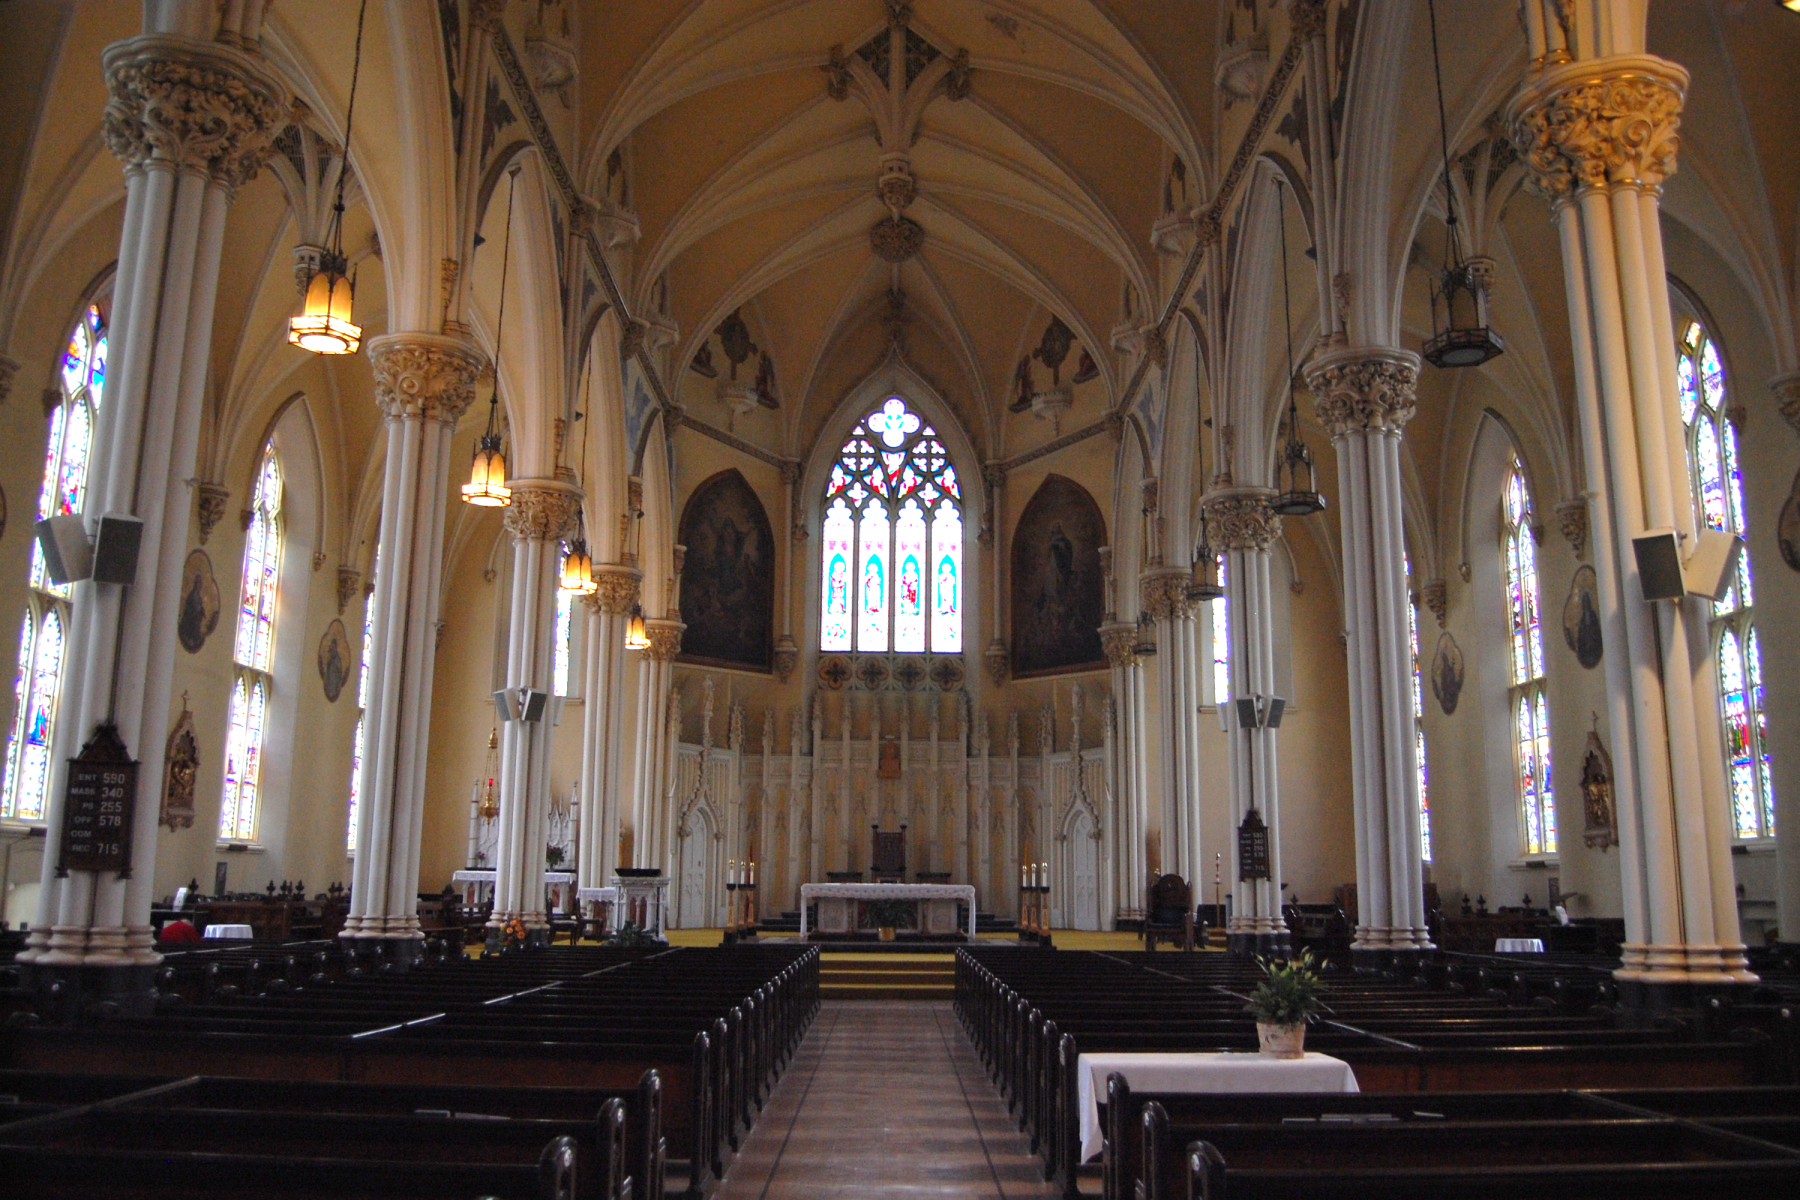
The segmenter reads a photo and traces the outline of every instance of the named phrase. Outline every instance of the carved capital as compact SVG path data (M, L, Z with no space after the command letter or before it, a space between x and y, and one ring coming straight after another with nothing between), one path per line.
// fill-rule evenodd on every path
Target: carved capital
M512 498L504 513L504 527L515 541L559 539L574 527L581 499L580 490L558 480L540 479L522 479L511 482Z
M1433 613L1441 629L1447 627L1447 585L1443 579L1427 580L1421 587L1420 592L1421 602Z
M410 332L380 335L367 343L374 376L377 403L389 418L422 417L453 425L474 400L476 381L487 365L487 356L473 343L462 338L426 333Z
M686 625L678 621L654 619L646 621L646 631L650 644L644 652L647 657L655 661L666 662L672 661L680 652L682 638Z
M1179 568L1160 568L1140 575L1140 593L1144 610L1157 620L1187 619L1192 617L1196 603L1188 597L1189 571Z
M230 490L220 483L202 482L197 487L197 499L196 504L200 544L205 545L211 533L226 513Z
M275 138L292 117L287 89L266 72L254 56L218 43L196 43L183 38L147 35L112 44L103 54L103 68L109 92L102 128L108 146L130 172L155 164L202 174L232 192L255 175L271 150Z
M1126 622L1103 624L1099 629L1103 650L1111 666L1123 668L1137 665L1139 661L1137 652L1138 630L1135 624Z
M599 564L594 569L594 578L597 588L594 598L600 612L610 615L619 616L628 614L640 602L642 574L640 570L621 564Z
M352 566L339 564L337 575L337 585L336 598L338 615L343 615L360 588L362 576L360 572Z
M1555 511L1560 532L1570 543L1577 557L1584 558L1589 526L1589 510L1585 499L1558 504Z
M1415 413L1419 357L1408 350L1387 348L1345 348L1317 355L1306 367L1306 380L1315 397L1315 410L1319 420L1334 441L1353 429L1376 430L1398 434Z
M1323 36L1330 6L1326 0L1290 0L1287 11L1295 40L1304 41Z
M507 0L471 0L469 7L469 19L471 27L490 35L497 33L500 29Z
M1272 492L1264 489L1216 492L1204 498L1203 503L1208 519L1208 531L1215 549L1230 551L1266 551L1281 532L1281 519L1271 506Z
M789 680L798 663L799 657L799 648L791 636L784 634L775 646L773 654L774 669L780 681L784 683Z
M1782 416L1796 432L1800 432L1800 372L1779 377L1771 381L1770 386L1776 396L1778 410Z
M1504 120L1511 140L1526 168L1525 187L1555 203L1586 189L1617 185L1659 187L1676 169L1680 120L1689 78L1685 68L1646 54L1569 62L1553 66L1528 81L1509 103Z
M1010 670L1010 654L1008 646L1003 639L997 637L992 639L983 654L984 664L991 680L996 687L1003 685L1007 680Z

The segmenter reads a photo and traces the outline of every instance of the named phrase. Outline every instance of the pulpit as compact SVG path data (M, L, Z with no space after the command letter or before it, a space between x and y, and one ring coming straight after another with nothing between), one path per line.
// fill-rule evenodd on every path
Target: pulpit
M904 883L906 870L905 823L896 831L882 832L878 823L872 826L871 879L877 883Z

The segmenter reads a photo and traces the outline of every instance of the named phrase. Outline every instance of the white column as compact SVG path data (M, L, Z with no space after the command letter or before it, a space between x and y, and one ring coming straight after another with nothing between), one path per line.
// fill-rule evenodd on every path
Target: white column
M1278 730L1265 727L1241 728L1234 708L1227 710L1230 778L1231 868L1233 911L1227 931L1234 947L1266 952L1286 947L1289 933L1281 913L1279 885L1281 880ZM1230 645L1231 697L1270 697L1276 694L1272 595L1270 591L1270 546L1280 534L1280 517L1269 508L1274 491L1262 488L1230 488L1212 492L1204 501L1215 543L1227 554L1226 580ZM1268 829L1268 879L1244 880L1234 835L1253 809Z
M1331 433L1338 460L1344 579L1359 917L1353 949L1413 951L1431 948L1424 913L1410 646L1407 619L1399 442L1404 425L1414 413L1418 357L1405 349L1345 348L1316 354L1306 368L1321 424Z
M1706 600L1652 601L1644 600L1631 540L1651 529L1675 529L1690 546L1695 532L1694 507L1685 466L1659 212L1661 184L1675 170L1676 131L1689 77L1681 66L1640 53L1643 12L1600 4L1604 22L1591 28L1579 13L1571 45L1585 57L1574 61L1541 20L1528 27L1535 58L1505 117L1529 171L1527 185L1550 201L1562 240L1587 479L1595 495L1592 524L1607 654L1609 717L1615 753L1626 942L1618 977L1639 989L1752 982L1739 930L1730 857L1731 839Z
M1140 575L1140 591L1145 609L1157 622L1159 665L1159 714L1163 767L1162 812L1163 873L1180 874L1200 895L1205 865L1201 831L1199 736L1199 681L1194 620L1195 606L1186 593L1190 574L1186 567L1155 566Z
M1145 741L1143 668L1136 652L1138 629L1133 622L1110 622L1100 628L1102 645L1110 664L1113 702L1112 775L1117 832L1109 848L1114 864L1113 876L1115 884L1112 905L1115 910L1144 908L1148 892L1146 847L1147 799L1145 788Z
M143 522L136 577L131 586L77 582L51 772L43 878L36 921L20 961L44 968L149 968L159 962L148 917L155 879L158 805L173 667L173 638L187 538L188 479L194 474L226 213L238 187L256 172L287 115L288 96L260 58L260 13L223 30L209 5L169 4L146 13L147 34L108 46L102 61L110 98L103 129L108 144L125 166L126 200L114 289L110 372L95 438L85 516L90 535L104 514L131 515ZM109 723L139 766L135 809L130 815L129 871L60 871L66 761ZM147 973L92 977L96 990L137 1001L151 993ZM185 34L212 30L217 42L164 34L165 28Z
M582 493L572 485L555 479L525 479L512 482L512 501L505 511L505 526L513 541L513 573L505 681L508 691L553 693L553 644L562 537L573 525ZM512 919L521 919L530 936L547 940L549 925L545 908L545 860L552 722L548 702L539 718L532 720L523 704L518 718L504 721L501 727L498 833L494 906L488 923L489 941L497 945L501 930Z
M634 835L633 864L641 868L660 868L667 874L672 872L666 790L670 769L669 703L673 661L679 651L684 625L677 620L655 619L645 622L650 645L643 653L639 673L638 729L632 798Z
M609 886L618 864L618 850L624 799L620 792L624 754L625 679L630 661L623 639L631 610L639 601L642 574L633 565L605 564L595 568L599 590L589 599L584 662L584 698L581 792L584 843L580 851L579 887Z

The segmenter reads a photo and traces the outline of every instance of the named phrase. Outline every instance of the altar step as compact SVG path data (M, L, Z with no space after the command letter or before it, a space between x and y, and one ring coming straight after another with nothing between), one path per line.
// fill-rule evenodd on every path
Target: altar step
M826 951L820 956L821 996L831 999L907 1000L948 1000L954 997L955 961L953 954L856 953Z

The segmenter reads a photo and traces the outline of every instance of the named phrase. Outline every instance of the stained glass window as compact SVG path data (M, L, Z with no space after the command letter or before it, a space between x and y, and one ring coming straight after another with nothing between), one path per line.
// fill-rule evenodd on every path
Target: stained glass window
M575 594L559 587L556 592L552 647L552 679L554 694L561 696L570 696L570 680L572 659L573 605ZM561 574L561 568L559 563L559 579Z
M1422 725L1423 711L1423 690L1419 648L1417 599L1407 606L1412 673L1412 695L1415 731L1416 768L1419 797L1421 852L1424 862L1432 859L1431 830L1425 738ZM1409 582L1411 577L1409 560L1406 565Z
M1748 547L1740 550L1735 577L1724 598L1713 605L1712 628L1726 759L1727 787L1737 839L1772 838L1775 834L1775 802L1764 733L1759 645L1753 622L1754 591ZM1727 378L1717 348L1703 325L1689 320L1683 327L1678 348L1678 379L1681 413L1687 431L1687 459L1697 521L1704 527L1746 535L1747 526L1736 431L1727 403Z
M251 500L234 653L237 668L228 718L225 768L219 838L246 841L255 839L259 788L259 772L271 678L273 640L283 544L281 507L282 495L281 470L272 445L264 449Z
M1222 594L1208 602L1211 639L1212 685L1214 703L1218 705L1228 704L1231 695L1230 674L1230 649L1228 599ZM1227 583L1227 557L1221 553L1217 558L1218 581L1222 588Z
M51 582L39 544L31 540L30 593L21 628L14 718L8 741L3 789L0 793L0 819L44 820L53 736L59 701L71 588ZM103 302L90 305L73 328L58 367L61 401L50 415L37 519L80 512L84 503L95 413L101 403L106 370L107 336Z
M363 626L357 692L358 716L353 743L348 812L347 852L354 854L357 847L357 811L362 789L362 779L365 744L366 711L369 699L370 662L372 655L372 622L373 606L372 595L365 598L365 617ZM379 563L378 551L369 576L372 582Z
M1557 846L1547 703L1545 694L1539 581L1531 499L1521 463L1513 457L1503 493L1503 551L1508 604L1512 699L1517 733L1516 746L1517 784L1522 813L1524 845L1527 855L1555 854Z
M831 469L826 486L821 559L821 649L828 651L960 652L964 589L961 573L963 532L960 485L946 449L933 427L894 395L855 425Z

